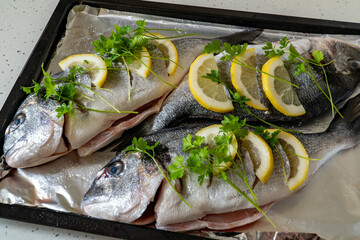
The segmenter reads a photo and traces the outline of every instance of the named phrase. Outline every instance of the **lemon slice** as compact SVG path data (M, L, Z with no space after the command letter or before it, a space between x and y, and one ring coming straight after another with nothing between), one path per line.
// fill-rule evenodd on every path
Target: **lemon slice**
M259 110L269 110L266 106L261 103L260 98L257 81L257 75L256 71L247 67L239 65L239 64L235 62L243 62L251 67L256 68L256 54L254 48L245 51L244 53L237 57L235 59L232 63L230 73L231 71L231 80L233 85L238 92L250 100L246 102L249 106Z
M203 78L207 73L211 73L211 70L218 70L218 68L213 54L204 54L197 57L190 67L189 74L189 86L192 93L194 97L201 105L207 109L217 112L223 113L232 111L234 108L229 96L225 87L220 84L216 83L209 79Z
M242 145L249 153L251 160L253 163L256 175L260 180L264 185L270 177L273 171L274 161L272 151L271 149L264 139L258 135L248 130L248 135L242 139Z
M178 54L177 50L175 46L171 41L160 34L156 33L150 33L152 34L147 34L148 36L155 37L155 39L151 38L148 42L149 44L154 45L159 49L164 57L170 60L165 60L165 63L167 67L167 71L169 76L173 76L176 71L178 64L179 60L178 58Z
M205 138L205 144L209 146L209 148L213 148L217 146L216 145L214 139L219 133L221 125L222 124L214 124L216 125L211 125L200 130L194 135L199 136L201 136ZM229 155L233 158L236 156L238 145L235 135L234 134L231 144L228 149L228 155ZM225 170L230 167L233 164L230 162L225 163L223 162L220 166L220 170Z
M77 55L72 55L64 59L58 63L58 64L62 70L75 66L81 66L87 69L95 69L93 70L88 70L90 77L92 80L92 84L96 87L100 88L104 83L107 77L107 70L105 62L102 58L97 55L93 54L75 54Z
M266 74L262 74L262 82L265 94L275 108L280 112L285 115L290 116L299 116L305 114L305 110L303 106L300 102L296 93L290 84L287 83L274 78ZM287 71L284 66L284 64L279 56L270 59L262 66L262 71L270 74L284 80L290 82L290 77Z
M306 151L300 141L294 136L286 132L282 131L277 135L278 140L285 152L290 162L290 176L288 180L288 186L291 192L292 191L298 188L305 180L307 176L309 165L308 155ZM266 129L271 133L277 130L275 129Z
M134 56L132 62L129 64L128 65L130 71L144 78L147 78L150 73L151 66L152 64L151 57L149 53L145 47L142 47L142 51L140 52L135 53L136 59Z

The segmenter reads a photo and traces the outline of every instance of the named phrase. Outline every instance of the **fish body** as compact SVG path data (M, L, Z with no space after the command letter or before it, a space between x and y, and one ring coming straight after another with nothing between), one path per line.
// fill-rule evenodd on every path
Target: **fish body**
M128 97L128 72L118 70L111 70L102 88L94 90L118 109L122 111L138 111L138 115L119 113L108 113L89 111L74 110L64 118L56 119L55 107L50 107L37 112L43 105L60 106L55 101L38 99L34 96L28 97L18 110L5 135L5 143L3 149L6 156L6 161L9 166L19 168L30 167L38 165L54 159L59 156L56 149L61 147L60 144L65 144L68 151L76 149L81 157L92 153L115 139L120 137L123 131L136 125L150 115L159 111L163 99L174 88L160 80L152 73L146 79L133 73L131 75L131 101ZM202 51L204 47L212 39L188 38L174 40L173 42L178 52L179 60L179 66L174 75L168 76L167 68L164 60L156 58L152 59L152 70L165 81L173 85L178 85L187 72L191 63ZM113 111L113 109L96 95L88 90L80 88L82 94L89 97L83 97L78 101L87 108L105 111ZM223 41L233 41L237 42L250 41L257 37L262 31L257 29L250 29L224 38ZM51 117L51 121L41 122L44 114ZM155 57L162 54L158 49L154 49ZM25 116L24 121L17 121L19 116ZM36 139L44 139L38 144L33 144ZM49 147L44 141L51 141L53 146ZM127 68L120 63L116 67L123 69ZM56 136L49 134L56 131L58 132ZM19 122L21 126L14 125ZM59 74L66 77L65 73ZM34 123L41 123L40 126ZM48 128L45 132L43 128Z
M296 40L292 42L294 46L303 57L307 59L311 59L311 53L315 50L323 51L324 57L323 63L333 62L325 67L325 69L334 104L339 103L350 96L354 92L360 81L360 47L343 41L330 38L312 38L306 39ZM284 58L284 64L291 78L291 82L299 86L298 88L294 88L300 101L306 110L306 114L299 117L294 117L286 116L277 111L269 102L262 91L260 75L258 73L258 90L264 104L268 106L269 111L261 111L248 107L251 111L259 117L267 121L286 122L293 121L299 119L305 121L326 112L330 112L331 105L329 101L319 89L315 82L308 75L301 73L296 76L292 75L296 72L296 64L289 61ZM145 122L141 133L146 134L155 132L162 128L174 125L185 119L194 118L223 119L224 114L211 111L204 108L194 98L190 91L188 83L188 76L178 86L167 98L164 103L160 112L151 117ZM232 62L220 60L222 54L215 56L219 70L220 78L228 87L234 91L231 82L230 70ZM264 45L249 45L248 48L255 48L256 54L256 64L258 69L261 69L263 64L268 60L261 48ZM319 85L328 94L324 73L322 69L317 67L312 67L312 71ZM257 119L243 109L236 103L234 103L234 111L229 113L251 121Z
M155 216L157 228L174 231L187 231L206 227L214 229L224 229L228 226L235 227L254 221L262 216L255 213L253 206L224 181L215 177L208 179L200 186L197 180L197 175L193 173L186 173L179 183L177 188L187 202L192 205L190 209L177 195L165 180L158 190L152 189L151 197L148 197L148 204L158 193L158 197L155 201ZM321 165L341 150L351 148L360 141L360 94L354 98L348 101L342 111L344 118L336 116L327 130L323 133L309 134L294 134L302 143L310 158L322 158L318 161L311 161L306 181L301 186L305 186ZM104 177L103 172L116 162L127 161L127 164L139 165L139 161L143 165L148 163L149 159L138 153L121 153L101 171L84 197L81 205L85 213L102 218L108 219L108 215L116 216L121 213L113 211L109 214L110 208L101 209L101 206L106 205L100 201L104 196L109 196L106 201L112 205L122 202L122 196L127 195L116 190L114 186L127 185L126 189L130 191L139 188L130 186L131 181L127 181L122 177L131 174L125 168L116 176ZM186 159L186 153L182 152L182 139L188 134L193 134L208 124L194 124L173 128L165 129L145 137L148 142L159 141L160 154L154 156L165 170L176 156L183 155ZM266 184L256 183L253 190L257 198L258 205L268 209L271 204L292 194L287 186L279 157L275 157L274 171ZM250 185L255 183L254 170L248 157L244 154L245 167ZM240 189L249 195L249 191L244 186L243 181L230 171L227 171L228 176ZM142 204L139 211L137 202L133 200L132 208L139 212L143 212L147 209ZM121 221L132 222L135 218L127 219L122 218ZM225 216L230 219L225 225L223 221ZM127 167L131 171L138 171L138 168ZM231 213L240 213L238 219ZM134 159L131 163L126 160L130 158ZM137 190L131 194L137 194ZM111 209L117 209L114 205ZM107 188L106 192L101 189ZM93 211L87 209L95 210L96 216ZM287 175L289 170L287 166Z

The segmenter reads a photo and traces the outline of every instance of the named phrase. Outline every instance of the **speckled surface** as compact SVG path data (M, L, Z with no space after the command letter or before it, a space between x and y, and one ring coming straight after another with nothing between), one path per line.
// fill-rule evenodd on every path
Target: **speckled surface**
M2 106L25 63L40 36L59 0L0 0L0 108ZM274 0L270 1L264 0L224 0L220 1L214 0L158 0L155 2L160 2L211 7L238 10L267 13L323 19L343 21L360 23L360 15L358 12L360 8L360 0L312 0L292 1ZM19 222L0 218L0 240L11 239L33 240L54 239L62 240L69 239L113 239L113 238L49 227Z

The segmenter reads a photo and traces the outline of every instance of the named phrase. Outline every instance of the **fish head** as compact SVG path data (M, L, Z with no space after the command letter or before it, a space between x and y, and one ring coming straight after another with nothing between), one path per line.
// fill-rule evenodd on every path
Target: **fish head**
M315 45L312 49L318 49L322 51L324 55L324 61L321 62L324 64L328 62L333 61L333 65L337 73L339 73L344 76L348 76L354 79L355 77L358 81L360 78L360 46L351 43L336 39L330 38L324 38L319 41L316 41Z
M134 221L139 218L146 209L149 203L154 197L158 187L162 180L162 176L154 164L151 159L147 159L144 154L138 153L120 153L106 165L103 169L99 171L89 190L84 196L81 203L81 207L86 214L97 217L113 221L130 222Z
M6 129L3 149L6 161L8 165L15 168L22 167L29 167L35 164L42 159L51 156L58 148L62 138L62 133L64 121L64 117L57 118L55 109L60 105L56 101L49 99L44 101L33 94L27 97L18 110L13 119Z

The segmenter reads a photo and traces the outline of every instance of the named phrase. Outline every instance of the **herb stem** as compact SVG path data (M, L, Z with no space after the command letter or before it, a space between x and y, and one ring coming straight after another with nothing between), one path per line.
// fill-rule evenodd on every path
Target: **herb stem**
M261 213L263 214L272 225L275 229L276 227L275 225L266 214L258 205L258 204L253 201L243 192L234 184L228 179L224 179L225 183L226 182L232 187L247 200Z
M125 65L127 70L126 69L128 76L128 100L131 101L131 77L129 67L125 58L123 56L122 59Z
M139 58L134 55L133 57L139 61L150 70L151 73L155 75L158 79L165 83L174 88L178 88L176 86L164 80L159 76L150 68Z
M246 106L243 106L243 109L248 113L259 120L266 124L275 128L278 128L282 130L290 132L301 133L301 132L295 130L282 128L282 127L275 125L259 117L255 114L250 111Z
M118 113L122 113L124 112L119 110L109 102L98 93L90 88L80 83L76 82L73 83L76 85L78 85L83 87L97 95L97 96L105 102Z
M191 209L192 207L181 195L175 188L168 178L167 177L160 166L159 165L155 158L153 157L154 156L145 151L141 151L143 150L136 148L139 149L137 150L146 154L153 160L157 167L164 177L168 183L172 188L185 204L187 204ZM154 151L153 149L153 153L154 155Z
M248 65L242 61L238 60L239 59L234 59L235 63L241 66L243 66L253 70L269 76L274 78L280 81L284 82L293 86L297 88L299 88L299 86L297 86L297 85L283 79L277 77L269 73L263 71L257 68L252 67Z

